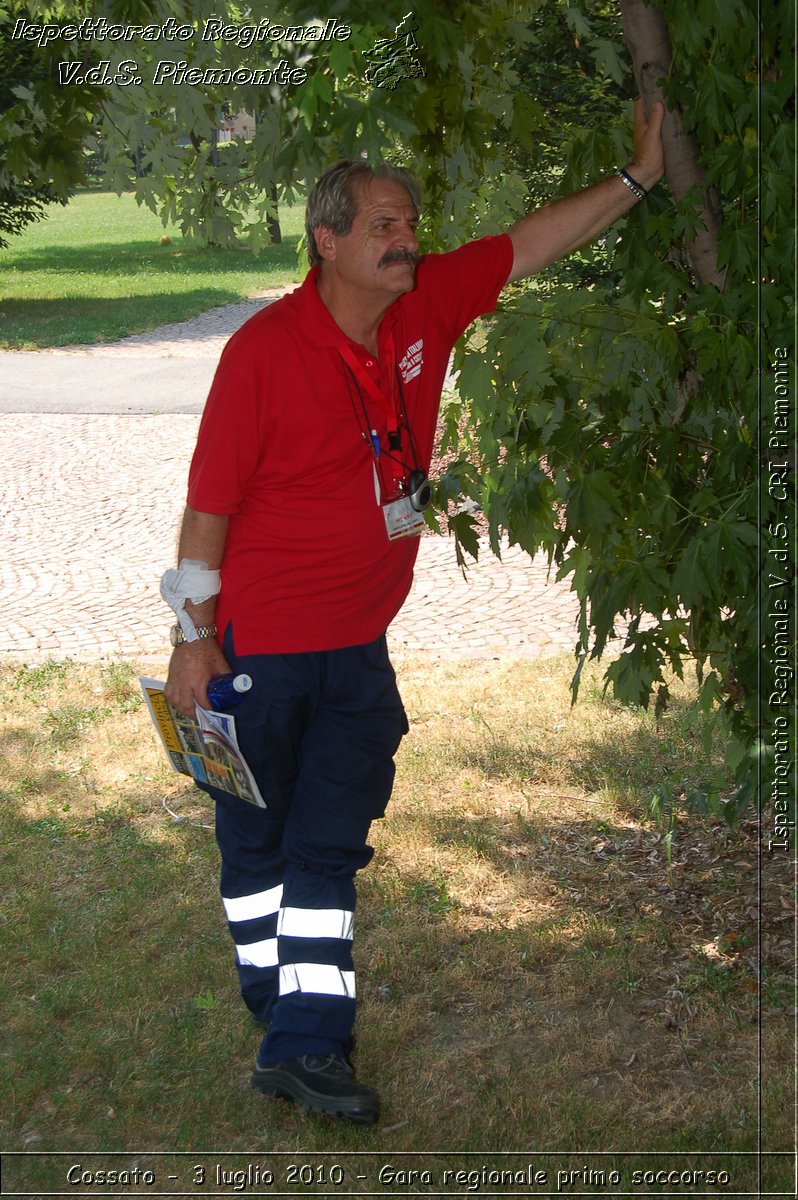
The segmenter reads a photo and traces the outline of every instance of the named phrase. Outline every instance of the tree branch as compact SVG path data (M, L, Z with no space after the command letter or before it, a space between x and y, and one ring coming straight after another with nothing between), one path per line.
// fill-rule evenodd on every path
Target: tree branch
M725 272L718 267L717 252L720 217L706 183L695 136L685 133L679 112L668 108L663 128L663 138L667 180L676 202L682 200L693 187L697 187L703 197L698 209L702 227L687 248L692 266L699 283L710 283L722 291L725 284ZM631 55L634 73L647 113L656 100L664 101L660 82L670 75L672 68L672 54L669 34L661 12L640 0L619 0L623 23L624 39Z

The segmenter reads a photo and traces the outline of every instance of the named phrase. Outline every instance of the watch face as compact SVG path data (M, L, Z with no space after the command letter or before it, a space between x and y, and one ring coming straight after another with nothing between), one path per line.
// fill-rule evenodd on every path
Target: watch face
M170 641L172 646L175 647L179 645L181 640L179 636L180 632L180 625L175 625L170 628Z

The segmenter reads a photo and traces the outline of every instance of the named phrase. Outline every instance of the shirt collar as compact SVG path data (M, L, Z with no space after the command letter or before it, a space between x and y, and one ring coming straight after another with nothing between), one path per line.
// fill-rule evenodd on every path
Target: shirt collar
M299 289L292 294L301 310L300 315L305 325L304 336L309 343L317 346L335 347L343 345L358 346L337 324L319 295L317 283L321 273L317 265L310 269ZM380 346L395 324L400 296L383 315L378 335Z

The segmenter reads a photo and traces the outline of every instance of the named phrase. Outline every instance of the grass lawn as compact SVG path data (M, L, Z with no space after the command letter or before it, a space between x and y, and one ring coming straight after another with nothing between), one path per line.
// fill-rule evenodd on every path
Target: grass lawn
M598 674L587 674L578 707L569 709L570 662L405 660L397 668L412 727L399 752L396 790L387 817L372 829L376 859L361 876L355 947L359 972L358 1073L384 1096L381 1125L356 1129L251 1093L247 1078L260 1038L241 1006L217 890L217 862L207 802L167 768L142 702L130 664L0 666L0 856L3 870L0 1146L29 1155L4 1159L4 1191L79 1193L65 1171L126 1166L179 1176L189 1194L231 1191L216 1171L274 1170L277 1183L249 1194L509 1194L479 1183L469 1188L442 1173L524 1170L533 1162L548 1180L513 1194L791 1194L793 1076L791 869L786 855L762 858L760 894L759 827L750 820L738 832L691 818L678 819L669 866L662 834L644 815L644 801L657 781L700 774L707 753L680 690L661 722L603 699ZM379 1171L429 1171L431 1179L389 1184ZM728 1171L729 1183L715 1189L684 1172ZM646 1172L680 1172L677 1188L644 1182ZM764 1149L785 1153L758 1161L759 1137Z
M164 229L158 217L137 205L133 196L86 190L76 195L66 207L51 205L46 220L30 225L0 253L0 349L29 349L107 341L197 315L203 311L297 279L297 244L305 218L302 206L281 209L283 242L256 258L245 248L220 252L189 242L175 228ZM159 244L165 234L172 238L169 245Z

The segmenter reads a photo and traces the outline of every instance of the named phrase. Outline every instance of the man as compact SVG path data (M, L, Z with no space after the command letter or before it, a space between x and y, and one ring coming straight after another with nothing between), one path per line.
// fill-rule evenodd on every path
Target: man
M165 575L163 592L179 617L165 695L183 713L206 701L206 685L212 675L230 670L250 674L254 684L236 711L239 741L266 801L265 810L208 787L216 803L222 898L236 950L242 996L257 1021L267 1027L252 1079L254 1089L362 1124L378 1119L378 1093L356 1081L349 1061L355 1005L352 941L356 874L373 856L367 839L370 823L385 813L394 775L393 756L408 726L386 650L385 632L409 591L428 490L425 475L432 452L439 400L451 346L473 319L492 310L504 284L532 274L591 239L636 203L662 176L661 104L646 118L639 102L635 112L633 158L626 171L532 213L499 237L479 239L448 254L418 256L419 196L407 173L340 162L321 177L307 203L307 236L312 268L301 288L258 313L235 334L223 352L199 429L179 547L181 570Z

